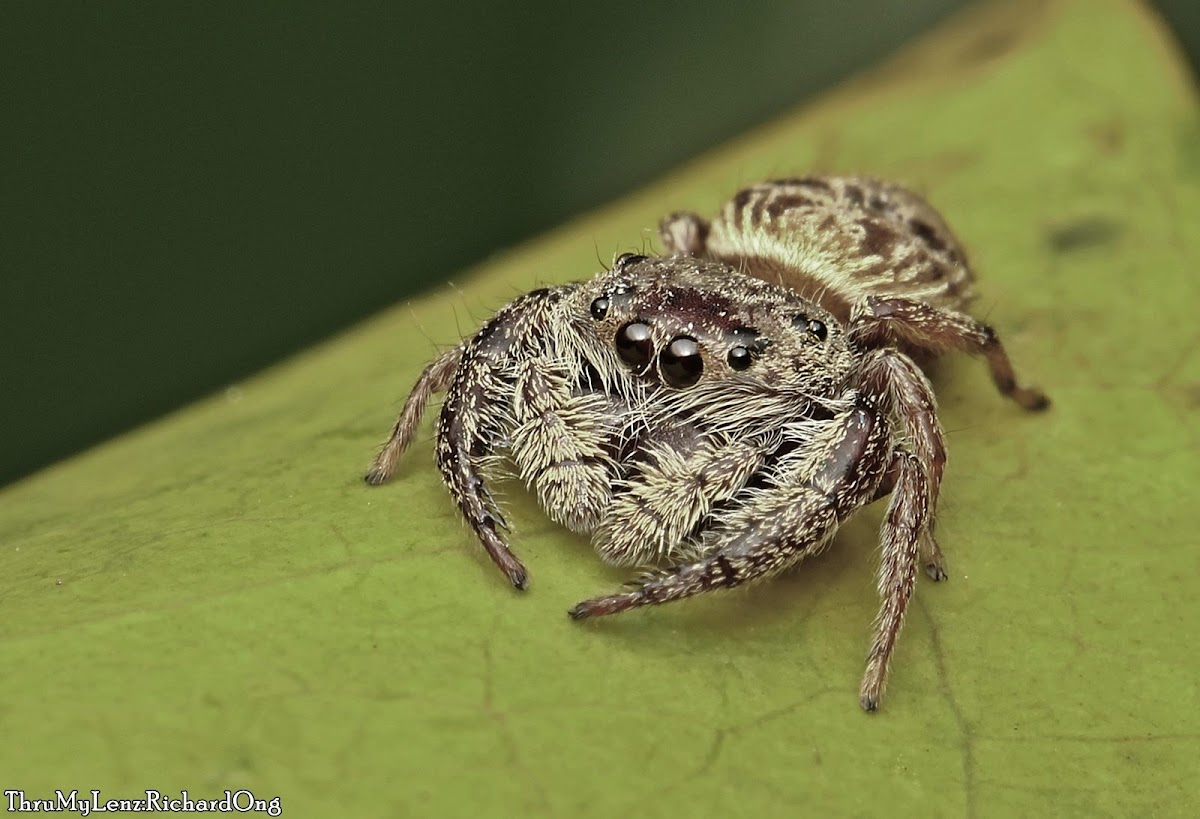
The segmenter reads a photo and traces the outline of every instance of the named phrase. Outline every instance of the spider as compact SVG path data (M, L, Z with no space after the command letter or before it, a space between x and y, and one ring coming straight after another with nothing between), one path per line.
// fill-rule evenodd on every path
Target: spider
M1028 410L1049 404L1042 392L1019 384L995 331L964 313L973 280L960 245L928 203L898 185L853 176L768 181L739 191L711 223L690 212L670 215L659 225L667 256L624 254L591 281L535 290L503 307L477 334L434 359L422 372L365 480L375 486L391 477L433 393L447 391L436 430L437 463L449 492L491 559L518 590L527 587L527 572L501 533L508 528L487 486L507 460L551 518L574 531L589 532L602 559L617 565L654 566L625 591L581 602L568 612L573 619L600 617L770 577L823 550L843 520L878 498L891 495L881 526L878 589L882 600L860 690L860 706L874 712L881 700L889 663L921 561L934 581L947 578L933 528L946 452L931 385L917 364L951 348L984 356L998 389Z

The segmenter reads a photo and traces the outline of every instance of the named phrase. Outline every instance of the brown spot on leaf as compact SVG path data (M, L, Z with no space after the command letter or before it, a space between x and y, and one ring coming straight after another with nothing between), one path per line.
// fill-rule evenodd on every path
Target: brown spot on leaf
M1101 153L1108 155L1118 154L1123 148L1125 143L1125 130L1121 121L1116 118L1094 124L1087 128L1087 135L1096 146Z
M1011 30L991 30L968 42L960 53L958 62L963 65L971 65L989 62L1003 55L1013 48L1019 41L1018 32Z
M1195 410L1200 410L1200 382L1197 382L1183 385L1182 392L1184 399L1184 404L1188 409Z
M1052 251L1056 253L1067 253L1114 243L1122 231L1122 226L1113 220L1103 217L1087 217L1075 221L1052 227L1047 231L1046 240Z

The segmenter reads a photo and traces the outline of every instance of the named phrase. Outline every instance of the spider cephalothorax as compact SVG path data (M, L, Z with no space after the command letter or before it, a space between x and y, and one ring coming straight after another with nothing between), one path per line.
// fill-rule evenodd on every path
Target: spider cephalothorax
M506 524L486 485L502 461L509 461L553 520L587 533L604 559L621 565L669 565L641 577L632 590L583 602L569 612L575 619L606 615L771 576L825 547L843 519L880 496L891 495L882 526L879 587L883 600L860 694L863 708L875 710L922 555L934 580L946 577L933 529L945 450L932 389L909 353L928 355L952 348L985 354L999 388L1030 409L1047 405L1040 392L1018 386L993 330L960 312L972 282L959 246L929 205L901 187L851 177L769 182L740 192L711 224L690 213L665 218L661 231L671 257L624 255L591 281L534 291L505 306L476 335L439 357L424 370L366 480L375 485L390 477L433 392L447 390L437 430L437 462L450 493L492 559L518 589L526 587L527 573L500 533Z

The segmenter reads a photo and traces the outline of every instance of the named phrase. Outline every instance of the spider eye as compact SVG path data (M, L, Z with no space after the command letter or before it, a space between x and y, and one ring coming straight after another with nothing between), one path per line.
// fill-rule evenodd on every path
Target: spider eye
M685 336L679 336L672 340L660 354L659 359L660 371L664 380L671 386L678 388L690 387L700 380L703 369L703 362L698 344L695 339Z
M643 255L631 253L623 253L614 261L614 269L622 269L629 265L644 261L648 258Z
M815 319L810 319L806 314L800 313L793 317L792 322L793 327L798 329L807 331L816 337L820 341L825 341L827 337L827 326L822 322Z
M637 368L642 368L652 360L653 354L653 345L649 325L639 322L630 322L623 325L617 332L615 338L615 344L619 357L626 363Z
M600 296L593 301L590 306L590 312L593 318L599 320L605 318L610 307L611 303L610 299L605 296Z
M739 345L730 349L727 355L727 361L730 367L735 370L745 370L751 365L752 361L751 351L747 347Z

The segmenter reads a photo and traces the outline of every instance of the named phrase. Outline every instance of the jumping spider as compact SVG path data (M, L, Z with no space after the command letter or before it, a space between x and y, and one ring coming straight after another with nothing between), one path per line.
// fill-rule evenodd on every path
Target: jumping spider
M485 482L506 456L552 519L577 532L588 532L603 559L618 565L668 564L637 579L629 591L584 601L569 611L575 619L616 614L774 575L826 547L841 522L871 501L891 494L881 529L880 610L860 692L862 708L876 710L920 561L934 581L947 577L933 528L946 451L931 384L916 363L951 349L984 355L998 389L1028 410L1049 405L1040 391L1019 385L995 331L962 312L971 295L972 276L959 244L930 205L902 187L865 178L831 177L770 181L740 191L711 223L691 213L671 214L659 227L668 255L660 259L625 253L591 281L537 290L510 302L474 336L436 358L422 373L365 480L376 485L390 478L434 391L448 390L437 429L437 464L452 496L487 552L516 588L525 589L528 575L498 530L508 528Z

